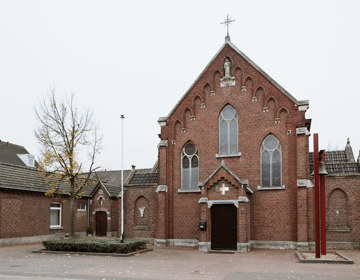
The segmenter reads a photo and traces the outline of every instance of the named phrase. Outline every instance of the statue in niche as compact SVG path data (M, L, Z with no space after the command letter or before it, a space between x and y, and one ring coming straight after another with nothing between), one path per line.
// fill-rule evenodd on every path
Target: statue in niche
M230 73L231 63L229 59L227 58L226 57L224 64L225 77L230 77Z
M225 76L220 79L220 85L221 87L225 87L234 86L235 84L235 77L232 77L230 74L231 67L231 63L229 59L227 58L226 57L224 64L224 72ZM228 92L228 90L225 91Z
M140 213L140 217L144 217L144 215L145 207L138 207L138 209Z

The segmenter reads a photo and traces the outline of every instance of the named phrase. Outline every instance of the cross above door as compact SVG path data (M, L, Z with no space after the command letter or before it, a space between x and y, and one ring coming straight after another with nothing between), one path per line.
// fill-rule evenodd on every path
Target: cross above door
M221 187L218 188L218 193L219 191L221 196L225 196L225 194L228 190L229 192L229 187L224 184L226 183L222 183Z

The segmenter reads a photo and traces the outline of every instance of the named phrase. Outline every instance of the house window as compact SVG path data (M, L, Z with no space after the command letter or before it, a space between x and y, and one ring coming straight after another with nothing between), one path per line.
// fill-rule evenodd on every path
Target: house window
M226 105L220 114L219 119L219 155L238 155L238 116L236 110L230 105Z
M50 206L50 228L61 228L61 223L62 205L59 203L51 203Z
M196 146L192 143L190 142L186 144L182 150L181 164L182 170L182 189L185 190L198 190L199 170L199 159L198 152Z
M86 204L78 204L77 206L77 210L80 211L86 211Z
M281 146L279 141L273 134L269 134L264 140L261 146L261 177L262 187L281 187L282 183L281 173L282 157Z
M99 199L99 204L101 207L104 203L104 199L105 198L101 197Z

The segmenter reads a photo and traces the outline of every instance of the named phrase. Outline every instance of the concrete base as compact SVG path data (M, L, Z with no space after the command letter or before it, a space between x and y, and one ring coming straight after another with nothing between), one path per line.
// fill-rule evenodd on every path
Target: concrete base
M311 243L309 242L297 242L297 250L304 251L311 250Z
M211 248L211 242L200 242L199 241L198 246L199 251L204 252L209 252Z
M262 249L296 249L297 245L297 243L296 242L288 241L260 241L256 240L254 241L250 241L251 247L251 248Z
M327 242L327 249L332 250L336 249L339 250L349 250L360 249L360 242Z
M0 239L0 244L1 246L6 245L18 245L22 244L39 243L45 241L57 239L61 239L65 238L65 234L53 234L51 235L44 235L36 236L24 237L8 238Z
M250 251L251 244L249 243L237 243L237 252L242 253L246 253Z
M250 252L251 248L258 249L274 249L293 250L297 249L303 251L314 250L315 246L315 242L304 242L282 241L266 241L254 240L247 243L237 243L237 252L242 253ZM168 246L169 247L177 246L194 247L198 247L199 251L204 252L209 252L211 249L211 242L200 242L196 239L154 239L154 245L162 247ZM360 249L360 242L327 242L327 249L331 250L338 249Z
M155 246L164 247L168 246L171 247L181 246L188 247L198 247L199 251L203 252L207 252L211 251L211 242L199 242L198 240L194 239L154 239L154 244ZM251 244L249 243L237 243L237 252L241 253L245 253L250 251Z
M298 258L301 263L317 263L338 264L354 264L353 260L352 260L341 254L337 252L329 252L328 251L326 255L321 255L321 257L319 258L314 258L315 252L306 251L308 252L295 251ZM312 254L311 255L311 256L308 255Z
M197 247L199 242L197 239L154 239L154 245L162 247L167 246L173 247L174 246L195 247Z

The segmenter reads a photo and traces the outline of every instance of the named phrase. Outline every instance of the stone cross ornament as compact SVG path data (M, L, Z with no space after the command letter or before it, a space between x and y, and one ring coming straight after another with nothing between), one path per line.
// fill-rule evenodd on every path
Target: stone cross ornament
M226 183L222 183L221 187L219 188L218 189L218 193L219 191L221 196L225 196L225 193L229 191L229 187L224 184Z

